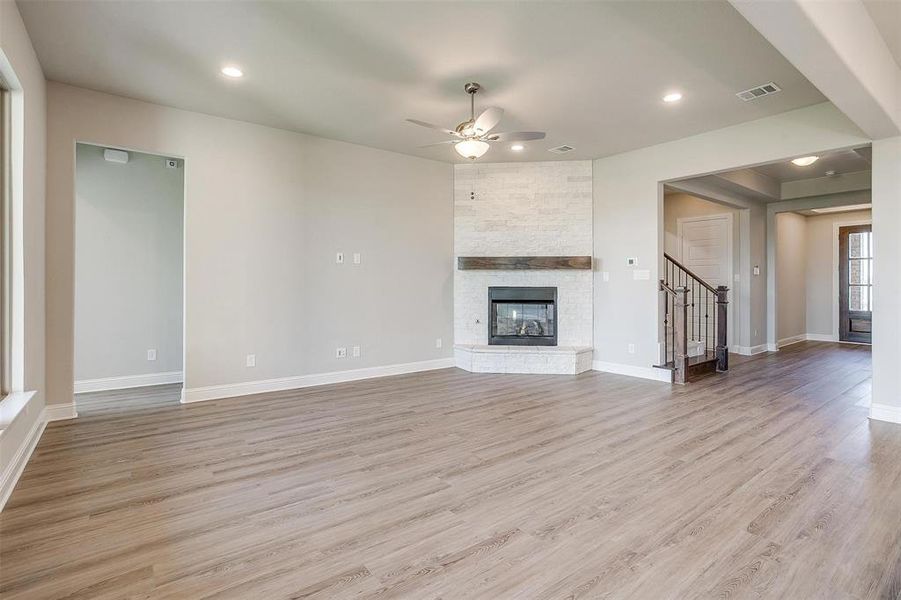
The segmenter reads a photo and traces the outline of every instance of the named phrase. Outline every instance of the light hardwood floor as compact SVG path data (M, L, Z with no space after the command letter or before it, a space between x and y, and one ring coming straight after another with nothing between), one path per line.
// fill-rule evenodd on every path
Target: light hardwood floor
M775 353L735 362L730 373L682 387L593 372L577 376L479 375L453 369L187 406L177 405L177 387L100 395L82 404L77 421L50 424L0 520L0 588L4 599L221 598L260 599L298 598L523 599L576 598L897 598L901 589L901 426L867 420L871 359L867 347L802 342Z

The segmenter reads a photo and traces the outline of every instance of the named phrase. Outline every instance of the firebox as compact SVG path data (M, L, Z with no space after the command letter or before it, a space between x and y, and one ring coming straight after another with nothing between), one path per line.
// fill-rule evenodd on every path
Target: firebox
M536 345L557 346L557 328L556 309L557 287L489 287L489 315L488 340L490 345Z

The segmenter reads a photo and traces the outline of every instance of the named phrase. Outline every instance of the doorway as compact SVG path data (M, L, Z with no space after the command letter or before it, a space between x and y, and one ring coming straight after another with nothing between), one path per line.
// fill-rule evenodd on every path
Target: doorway
M176 158L80 143L76 144L75 291L75 399L80 413L121 412L179 403L183 380L184 264L184 162Z
M872 343L873 261L872 224L839 227L839 341L865 343Z
M733 248L733 230L734 222L732 212L690 217L678 217L677 222L677 258L685 268L713 287L724 286L730 288L728 296L731 303L733 297L734 277ZM727 344L733 344L732 326L734 318L727 321ZM702 318L700 311L696 319Z

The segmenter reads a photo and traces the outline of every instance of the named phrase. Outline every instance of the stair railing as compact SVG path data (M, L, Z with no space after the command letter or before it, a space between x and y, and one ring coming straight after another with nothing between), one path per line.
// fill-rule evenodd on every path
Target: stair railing
M717 371L728 371L727 325L728 321L728 286L713 287L668 254L664 254L664 267L660 287L664 300L661 306L664 326L663 335L663 362L672 364L678 372L677 358L681 357L684 363L699 351L705 355L715 356L717 363ZM684 297L679 297L679 289L684 290Z
M664 294L667 305L672 304L672 312L665 316L672 320L672 349L673 383L682 384L686 383L688 360L687 349L688 301L688 288L684 286L672 288L661 279L659 288ZM663 362L671 362L667 360Z

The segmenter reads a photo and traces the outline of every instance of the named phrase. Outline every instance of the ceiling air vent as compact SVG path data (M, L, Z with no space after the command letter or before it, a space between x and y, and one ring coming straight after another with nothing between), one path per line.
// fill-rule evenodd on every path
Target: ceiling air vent
M550 147L549 152L560 154L567 153L575 149L568 145L562 145L551 149Z
M774 94L780 92L781 88L773 82L771 82L739 92L736 95L744 101L750 101L765 96Z

